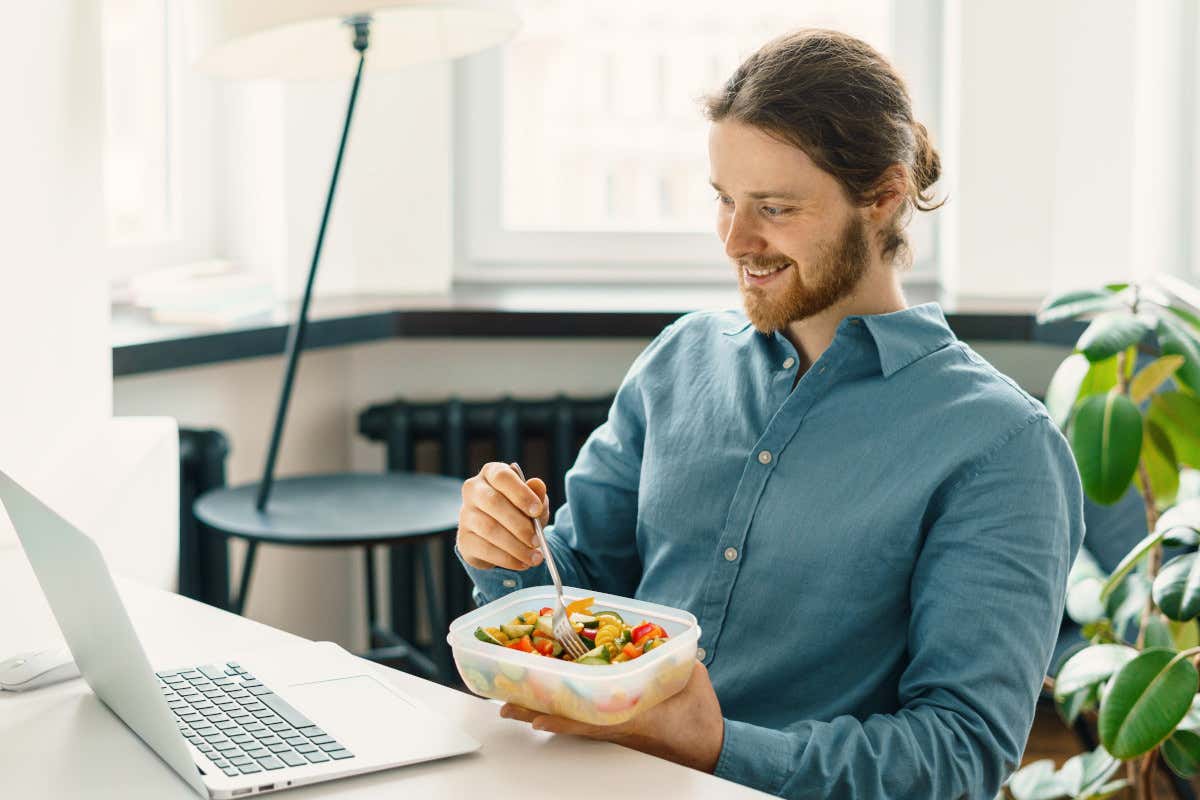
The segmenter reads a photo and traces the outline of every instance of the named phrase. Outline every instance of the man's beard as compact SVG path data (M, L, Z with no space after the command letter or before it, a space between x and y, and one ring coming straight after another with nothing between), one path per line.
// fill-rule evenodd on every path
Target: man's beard
M789 323L811 317L829 308L851 294L868 270L870 257L865 225L860 217L853 215L836 241L821 247L811 265L814 283L807 285L802 282L799 264L792 263L793 274L784 278L789 281L786 286L767 289L746 285L739 263L738 278L747 315L756 329L767 334L785 329ZM769 268L784 262L773 260L749 260L744 263L755 269Z

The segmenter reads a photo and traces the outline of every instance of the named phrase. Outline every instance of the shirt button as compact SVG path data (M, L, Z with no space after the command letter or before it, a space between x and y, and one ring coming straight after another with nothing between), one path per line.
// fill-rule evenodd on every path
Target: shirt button
M792 368L795 364L795 360L793 357L789 357L784 360L783 365L782 365L784 369L788 369Z
M738 556L738 552L736 548L732 547L728 547L724 552L724 556L727 561L731 562L736 560Z
M511 578L507 578L502 581L502 585L506 588L514 588L517 584L516 580Z
M702 661L706 659L706 652L704 648L698 648L696 652L696 656L698 660Z
M762 464L766 465L771 463L772 459L772 454L767 450L762 450L758 455L758 459Z

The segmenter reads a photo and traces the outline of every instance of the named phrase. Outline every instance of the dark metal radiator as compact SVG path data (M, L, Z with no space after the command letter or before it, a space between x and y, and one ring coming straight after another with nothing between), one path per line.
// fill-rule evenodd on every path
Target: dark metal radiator
M518 462L528 477L538 476L546 480L552 513L565 501L564 478L588 435L606 419L613 397L575 398L560 395L544 399L515 399L508 396L495 401L465 401L455 397L442 402L414 403L398 400L369 407L359 416L359 432L370 440L385 444L387 470L392 471L434 472L464 479L476 474L487 461ZM416 642L415 555L408 546L391 548L392 626L399 635ZM453 553L452 541L441 542L441 559L447 618L451 620L474 607L469 579Z

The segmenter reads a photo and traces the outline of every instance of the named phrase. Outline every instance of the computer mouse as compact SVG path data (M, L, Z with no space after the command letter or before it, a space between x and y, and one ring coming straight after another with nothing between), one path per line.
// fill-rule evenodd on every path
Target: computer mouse
M26 691L78 677L80 674L69 650L64 644L53 647L21 653L0 662L0 690L15 691Z

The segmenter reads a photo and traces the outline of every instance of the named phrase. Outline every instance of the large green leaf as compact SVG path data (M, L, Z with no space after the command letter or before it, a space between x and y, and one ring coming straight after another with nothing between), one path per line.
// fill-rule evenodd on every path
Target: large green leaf
M1174 374L1185 361L1184 356L1174 355L1168 355L1157 359L1145 367L1135 375L1130 385L1130 396L1134 403L1140 406L1147 399L1168 379Z
M1079 400L1095 395L1104 395L1118 385L1118 379L1117 359L1114 357L1092 364L1080 387Z
M1056 706L1062 718L1068 725L1072 725L1083 711L1095 709L1099 700L1099 685L1090 688L1081 690L1061 698L1055 698Z
M1200 772L1200 735L1188 730L1177 730L1162 744L1162 754L1168 766L1177 774L1185 778L1190 778Z
M1165 615L1174 620L1181 621L1191 620L1200 615L1200 560L1195 553L1189 553L1174 558L1164 566L1154 580L1153 589L1154 600Z
M1127 760L1150 751L1170 735L1188 711L1200 679L1195 668L1188 659L1176 659L1174 650L1154 648L1146 650L1122 667L1112 678L1106 695L1102 701L1099 717L1099 733L1105 748L1116 758Z
M1177 650L1184 650L1200 646L1200 628L1195 620L1181 622L1170 620L1168 624L1173 642L1172 647Z
M1171 305L1166 307L1167 311L1186 322L1195 331L1197 335L1200 335L1200 317L1186 309Z
M1066 358L1059 366L1051 380L1045 396L1045 405L1051 417L1060 429L1065 429L1085 379L1093 365L1082 354L1074 353Z
M1079 550L1068 576L1066 602L1066 611L1070 618L1080 625L1086 625L1100 619L1104 614L1104 608L1099 596L1107 576L1087 549L1084 547Z
M1127 663L1137 656L1138 651L1126 645L1110 644L1102 644L1088 647L1077 653L1065 662L1055 678L1055 698L1065 698L1082 690L1089 689L1108 678Z
M1175 649L1168 622L1162 615L1152 614L1147 621L1144 640L1146 648L1157 647Z
M1146 322L1128 312L1109 312L1097 317L1088 327L1081 336L1076 347L1091 363L1102 361L1142 341L1150 329Z
M1037 321L1041 324L1052 323L1089 313L1119 308L1124 304L1114 293L1106 290L1089 289L1068 292L1049 299L1038 312Z
M1142 452L1142 463L1149 478L1151 493L1157 508L1165 508L1175 503L1179 487L1179 466L1172 443L1167 435L1157 423L1151 420L1146 420ZM1135 473L1134 480L1140 491L1145 492L1140 473Z
M1200 338L1185 324L1169 316L1159 316L1157 334L1161 350L1164 355L1181 355L1187 360L1177 371L1175 376L1177 383L1182 384L1194 394L1200 393Z
M1157 394L1152 397L1147 418L1155 422L1170 438L1179 463L1191 467L1200 467L1200 400L1181 392L1170 391Z
M1115 504L1125 494L1136 470L1142 446L1142 417L1136 406L1124 395L1112 391L1105 395L1090 397L1083 402L1076 413L1071 433L1071 442L1084 488L1092 500L1105 505Z

